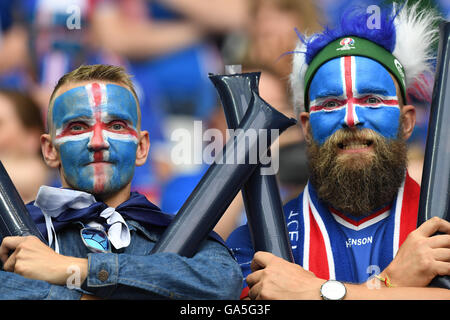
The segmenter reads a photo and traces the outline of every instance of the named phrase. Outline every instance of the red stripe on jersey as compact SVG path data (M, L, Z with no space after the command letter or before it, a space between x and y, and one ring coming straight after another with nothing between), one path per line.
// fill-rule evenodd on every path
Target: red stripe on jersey
M399 245L400 247L410 232L416 229L417 225L418 208L419 204L420 194L420 186L407 173L406 175L405 182L403 198L403 205L400 220Z
M248 286L244 288L243 289L240 296L240 300L242 300L246 298L248 298L249 291L249 287Z
M324 241L323 236L319 227L310 209L310 237L309 260L309 271L313 272L317 277L324 279L329 279L329 275L327 254Z
M382 214L391 209L392 205L392 204L389 205L377 211L362 219L357 221L352 219L351 218L346 216L342 213L331 207L329 207L330 211L332 212L347 222L355 226L358 226Z

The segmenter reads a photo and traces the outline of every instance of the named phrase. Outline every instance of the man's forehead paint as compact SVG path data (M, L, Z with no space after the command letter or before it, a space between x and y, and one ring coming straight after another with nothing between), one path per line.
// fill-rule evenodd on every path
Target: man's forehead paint
M122 86L114 84L109 84L89 83L89 84L71 89L63 93L54 100L52 114L52 120L55 127L60 127L70 120L75 118L92 117L97 108L100 108L102 113L112 115L118 118L130 121L135 128L138 123L138 113L136 101L131 91Z
M355 93L361 95L371 93L378 93L383 95L396 97L397 94L394 82L388 71L379 63L369 58L356 56L352 59L356 62L346 70L345 64L341 63L346 59L344 57L331 60L323 65L318 71L311 82L309 93L309 97L310 101L326 96L340 96L347 93L345 89L351 89L346 80L346 74L353 82Z
M344 92L343 91L342 79L340 77L341 71L340 67L339 58L330 61L324 64L317 72L313 78L310 85L309 90L309 97L310 105L314 105L314 100L324 97L335 96L342 96Z

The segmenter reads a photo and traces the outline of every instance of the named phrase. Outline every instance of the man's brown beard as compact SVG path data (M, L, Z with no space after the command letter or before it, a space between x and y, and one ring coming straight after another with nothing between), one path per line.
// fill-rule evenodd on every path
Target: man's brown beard
M313 141L308 148L308 158L312 184L316 189L319 198L337 210L357 216L367 215L387 204L394 199L404 178L407 161L407 150L406 143L401 137L390 141L370 129L358 130L342 129L334 133L321 147ZM373 152L338 154L339 147L343 142L356 139L363 141L372 141Z

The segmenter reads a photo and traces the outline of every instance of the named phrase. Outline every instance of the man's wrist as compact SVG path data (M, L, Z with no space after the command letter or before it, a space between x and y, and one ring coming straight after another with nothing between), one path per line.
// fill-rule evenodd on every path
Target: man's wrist
M401 277L397 276L398 274L395 269L395 266L392 266L392 263L382 271L378 276L383 279L387 279L386 281L388 285L387 286L387 287L394 286L403 286L405 285L401 283Z
M376 275L375 274L375 278L379 280L385 287L389 288L394 287L394 285L391 280L391 279L387 273L388 272L383 272L382 274Z
M342 300L346 296L347 290L345 285L343 282L335 280L328 280L321 285L320 290L320 295L323 300Z

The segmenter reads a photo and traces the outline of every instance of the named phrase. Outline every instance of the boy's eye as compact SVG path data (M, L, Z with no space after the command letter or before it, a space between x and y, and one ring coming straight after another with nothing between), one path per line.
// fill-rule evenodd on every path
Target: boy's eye
M120 131L126 128L127 126L125 122L123 121L117 121L117 120L109 123L109 125L108 125L110 129L116 131Z
M86 130L88 127L85 123L77 122L73 123L70 123L68 127L70 131L75 133L78 132Z

